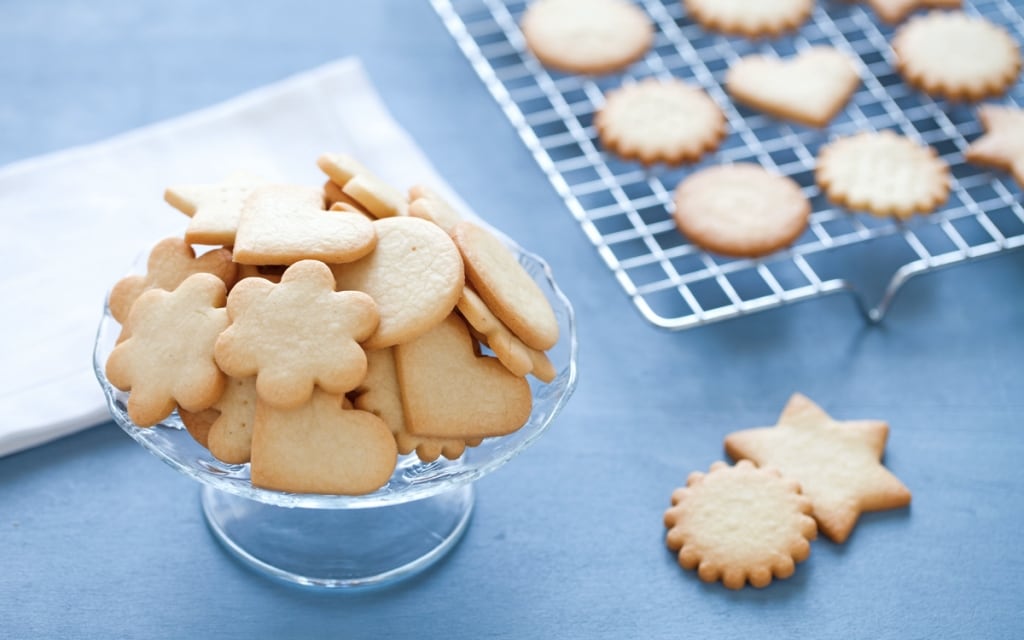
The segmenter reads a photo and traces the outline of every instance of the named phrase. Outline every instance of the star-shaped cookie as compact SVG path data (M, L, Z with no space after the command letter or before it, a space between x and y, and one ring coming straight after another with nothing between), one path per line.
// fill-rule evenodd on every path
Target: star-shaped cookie
M233 245L243 203L255 188L263 184L262 179L243 172L238 172L231 175L219 184L199 185L183 185L171 187L166 190L164 196L168 203L192 218L186 231L185 239L191 244Z
M966 151L965 156L968 162L1009 171L1020 185L1024 188L1024 110L1016 108L994 105L984 105L979 108L978 115L986 133L972 143Z
M834 542L841 543L847 539L861 512L891 509L909 505L911 492L880 463L888 433L888 424L875 420L836 421L810 400L801 394L793 394L783 411L776 426L739 431L728 435L725 441L726 452L735 459L749 459L761 466L768 465L779 469L786 476L796 479L813 505L813 515L823 533Z

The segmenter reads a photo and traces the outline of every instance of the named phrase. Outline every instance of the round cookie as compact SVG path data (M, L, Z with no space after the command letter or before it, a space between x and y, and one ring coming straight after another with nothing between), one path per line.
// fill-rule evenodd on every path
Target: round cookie
M625 159L634 159L646 164L661 162L672 164L695 161L706 152L716 149L725 133L725 117L713 100L701 89L677 79L666 81L649 78L638 83L621 87L608 93L605 103L596 115L594 121L603 147Z
M540 351L550 349L558 340L558 323L550 304L539 287L500 240L488 231L474 224L463 221L453 227L452 236L464 260L467 279L492 312L527 346Z
M784 32L796 29L809 17L813 9L814 0L683 0L687 14L707 29L733 35L752 37L764 36L775 37Z
M758 165L741 163L710 167L690 175L680 183L675 192L675 221L680 231L697 246L720 254L739 257L755 257L768 254L790 245L805 229L811 210L810 204L797 183L786 177L771 173Z
M375 250L363 259L352 263L332 266L338 290L361 291L370 295L376 302L380 313L380 323L374 333L363 344L366 349L378 349L409 341L421 335L446 318L454 308L462 293L464 282L462 259L452 239L437 225L416 217L396 216L372 222L378 239Z
M829 200L851 209L864 210L881 217L892 215L901 218L908 218L916 212L929 213L945 201L948 195L950 179L948 167L931 147L919 145L907 138L887 130L879 132L865 132L835 140L820 150L816 170L816 181Z
M522 18L521 29L528 48L546 66L569 73L596 74L612 73L624 68L644 55L653 42L654 34L650 19L640 8L624 0L538 0L530 5Z
M980 17L969 16L965 13L934 11L923 16L913 18L900 28L892 40L897 68L908 83L929 94L955 100L974 100L1001 95L1013 84L1020 70L1021 63L1018 45L1005 29Z

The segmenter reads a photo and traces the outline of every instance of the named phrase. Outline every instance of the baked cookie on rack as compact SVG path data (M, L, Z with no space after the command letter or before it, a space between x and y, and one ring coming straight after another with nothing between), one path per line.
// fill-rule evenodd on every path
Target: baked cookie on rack
M815 0L682 0L687 14L706 29L732 35L751 37L776 37L787 31L795 30L811 15Z
M847 208L867 211L879 217L891 216L906 219L916 213L930 213L947 199L950 186L950 173L948 167L931 147L918 144L889 130L877 132L864 132L835 140L820 149L817 160L816 181L829 200Z
M732 64L726 75L725 86L729 94L738 102L776 117L814 127L824 127L846 104L861 82L856 67L850 58L832 47L817 46L801 52L791 58L783 59L762 55L746 56Z
M943 9L954 9L962 7L962 0L866 0L880 19L889 24L896 24L900 22L915 10L928 8Z
M649 164L662 163L674 165L698 160L702 155L717 148L726 131L724 114L703 89L678 79L663 80L649 78L633 84L625 85L606 94L605 103L596 114L594 120L602 146L609 151L623 158Z
M892 41L897 69L908 83L931 95L948 99L972 101L1003 94L1015 82L1021 67L1019 47L1007 30L981 17L968 15L962 12L933 11L925 15L912 18L898 30Z
M627 0L536 0L526 10L520 25L527 47L546 66L563 72L598 75L616 72L627 67L646 53L655 38L650 20L644 11Z
M985 134L971 143L965 153L965 157L968 162L980 165L1009 171L1020 186L1024 189L1024 109L994 105L982 105L978 111L978 116L985 130Z
M674 218L678 228L691 242L709 251L734 257L758 257L784 248L798 238L806 227L811 208L799 185L792 179L772 173L755 164L742 163L710 167L692 174L683 180L676 189Z

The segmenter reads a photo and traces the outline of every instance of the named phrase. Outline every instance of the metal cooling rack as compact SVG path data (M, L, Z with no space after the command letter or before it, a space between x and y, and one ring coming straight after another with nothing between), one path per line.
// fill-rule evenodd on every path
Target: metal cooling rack
M835 0L821 0L799 32L770 42L712 35L685 16L679 0L639 0L658 29L652 50L623 75L592 77L563 74L544 68L527 50L518 26L526 1L477 0L432 0L432 5L617 280L648 321L665 328L683 329L834 292L852 292L868 319L881 320L899 287L915 274L1024 246L1024 210L1019 202L1020 192L1010 177L964 163L963 151L982 131L973 107L933 99L905 84L894 69L889 41L894 28L880 24L866 6ZM705 252L686 241L671 219L673 189L685 175L711 163L753 161L797 180L811 200L813 211L807 231L791 248L758 260L728 259ZM818 148L833 136L888 128L933 146L951 168L954 179L949 200L937 213L904 222L852 213L831 205L815 187L813 172ZM648 76L680 78L701 85L726 113L730 133L717 152L696 165L679 169L656 167L650 170L602 152L592 120L608 89ZM785 56L818 44L829 44L855 59L864 82L841 115L821 131L784 123L733 104L721 87L730 63L753 52ZM965 0L965 10L1007 26L1019 41L1024 40L1023 4L1018 0ZM889 284L872 295L852 276L873 274L888 264L880 280ZM1002 103L1024 104L1024 85L1018 82Z

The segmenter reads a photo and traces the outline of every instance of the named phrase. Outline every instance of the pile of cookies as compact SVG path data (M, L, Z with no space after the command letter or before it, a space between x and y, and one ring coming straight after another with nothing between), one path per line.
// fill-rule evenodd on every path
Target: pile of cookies
M900 508L909 505L912 493L880 463L888 435L888 424L876 420L836 421L803 395L795 394L788 402L776 426L738 431L725 437L725 451L738 462L734 467L718 461L711 466L709 473L691 472L686 487L676 489L664 518L667 546L677 553L679 562L685 569L696 569L700 578L707 582L722 581L727 588L739 589L748 584L764 588L775 578L787 578L795 572L795 564L809 557L811 543L819 529L835 543L845 543L862 512Z
M812 207L796 182L753 163L713 166L689 175L676 189L674 218L680 231L698 246L717 253L739 257L759 257L787 247L804 232ZM827 143L817 157L816 182L832 203L884 217L904 218L933 211L947 199L951 181L949 168L931 148L891 131L865 131ZM935 11L910 19L891 40L898 70L909 84L932 95L953 100L975 100L1002 95L1015 82L1021 66L1018 45L1004 28L961 11ZM613 154L648 165L690 163L715 150L727 133L724 112L703 89L676 78L665 80L650 78L609 91L593 120L602 146ZM528 48L547 66L568 73L603 74L618 72L643 57L654 42L654 27L645 11L628 0L535 0L523 15L521 27ZM853 59L836 48L817 46L785 59L753 54L734 61L724 79L724 90L737 102L781 119L812 127L825 127L844 107L862 82ZM682 0L687 15L709 31L751 38L773 37L798 28L811 16L815 0ZM988 133L964 152L969 162L1011 171L1024 186L1024 112L1016 108L985 106L978 113ZM957 9L962 0L868 0L875 12L885 21L897 24L918 7Z
M317 163L329 178L323 187L273 184L239 173L218 184L169 187L165 200L191 218L184 238L166 238L151 249L145 274L129 276L116 283L109 297L109 311L123 328L104 370L111 385L128 393L127 414L140 428L155 425L177 410L189 433L218 459L231 464L251 463L251 483L264 488L294 493L363 494L377 490L390 480L400 454L416 453L421 460L454 459L485 438L509 435L527 423L533 407L528 374L547 384L557 375L545 352L556 344L560 333L554 311L542 291L508 248L489 231L464 219L441 196L425 186L413 186L407 197L348 156L324 153ZM193 245L221 245L197 257Z

